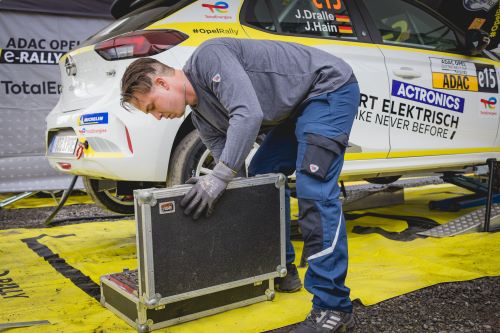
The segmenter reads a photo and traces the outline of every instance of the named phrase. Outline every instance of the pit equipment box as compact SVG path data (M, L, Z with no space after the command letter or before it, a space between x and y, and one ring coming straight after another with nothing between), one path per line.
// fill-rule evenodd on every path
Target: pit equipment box
M101 303L140 332L146 332L258 302L274 299L274 278L286 275L285 252L285 223L284 192L285 176L280 174L269 174L250 178L240 178L230 182L226 191L217 204L215 211L209 219L202 217L196 221L183 213L180 202L192 185L181 185L164 189L147 189L134 191L135 216L137 227L137 248L138 270L101 276Z

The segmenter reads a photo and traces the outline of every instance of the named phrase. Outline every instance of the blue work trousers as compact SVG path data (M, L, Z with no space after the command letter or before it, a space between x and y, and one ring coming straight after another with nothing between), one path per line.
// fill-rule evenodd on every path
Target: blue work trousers
M317 308L338 310L345 312L352 312L352 306L349 296L350 290L345 285L348 264L347 241L345 222L339 197L340 191L337 181L343 165L345 150L359 102L359 88L357 83L350 83L335 91L315 97L306 102L298 116L272 129L265 138L249 166L249 175L254 176L259 174L280 172L290 176L296 170L296 187L299 206L299 223L304 241L304 254L309 266L305 276L304 286L313 295L313 306ZM292 263L296 258L290 239L290 191L286 189L286 263Z

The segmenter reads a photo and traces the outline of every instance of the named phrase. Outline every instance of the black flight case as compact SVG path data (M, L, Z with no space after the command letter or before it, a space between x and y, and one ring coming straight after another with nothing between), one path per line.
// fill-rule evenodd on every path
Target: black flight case
M196 221L183 213L180 202L192 185L181 185L170 188L134 190L135 216L137 224L137 248L138 270L129 271L101 276L101 303L140 332L146 332L258 302L274 299L274 278L286 275L285 252L285 223L284 192L285 176L281 174L270 174L249 178L239 178L232 181L216 206L215 213L209 218L202 217Z

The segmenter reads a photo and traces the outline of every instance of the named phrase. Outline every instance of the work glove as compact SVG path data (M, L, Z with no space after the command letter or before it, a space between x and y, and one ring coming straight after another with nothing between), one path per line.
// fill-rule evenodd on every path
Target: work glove
M189 216L192 212L195 220L199 218L205 209L207 218L213 213L214 207L217 201L221 196L225 190L228 184L234 177L236 173L222 162L218 162L211 173L203 176L190 178L186 183L194 185L184 197L180 203L181 207L185 207L184 213Z

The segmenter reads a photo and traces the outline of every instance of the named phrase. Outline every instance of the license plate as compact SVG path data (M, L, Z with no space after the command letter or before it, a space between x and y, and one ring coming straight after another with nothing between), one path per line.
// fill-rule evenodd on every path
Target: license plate
M73 154L78 141L76 136L56 136L53 140L53 141L50 147L50 153L55 154Z

